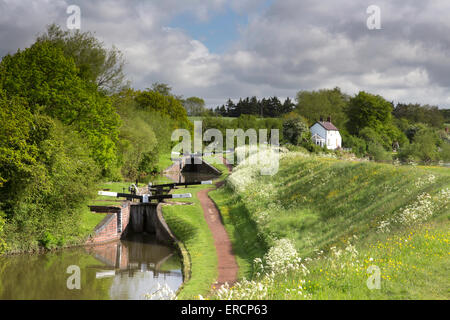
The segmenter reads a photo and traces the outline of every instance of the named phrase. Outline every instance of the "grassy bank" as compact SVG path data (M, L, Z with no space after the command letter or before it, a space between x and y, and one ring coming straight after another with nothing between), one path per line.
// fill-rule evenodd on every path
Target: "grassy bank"
M352 162L290 153L282 157L278 173L273 176L260 176L255 166L239 165L228 181L229 187L212 192L212 196L220 208L234 245L242 271L241 276L250 276L251 281L243 281L232 290L224 290L218 294L217 298L308 299L384 299L448 298L448 258L450 178L450 171L444 168L396 166L365 162ZM375 269L380 271L381 289L370 290L365 284ZM261 291L252 290L260 284Z
M192 193L193 198L184 200L183 202L190 202L193 204L183 205L163 206L163 212L164 218L173 233L184 245L190 256L190 279L183 287L178 296L179 299L191 299L200 294L205 296L210 290L217 277L217 258L212 235L204 218L204 214L199 201L196 195L198 191L207 188L211 188L211 186L201 185L188 188L177 189L173 193ZM177 199L180 203L182 199Z

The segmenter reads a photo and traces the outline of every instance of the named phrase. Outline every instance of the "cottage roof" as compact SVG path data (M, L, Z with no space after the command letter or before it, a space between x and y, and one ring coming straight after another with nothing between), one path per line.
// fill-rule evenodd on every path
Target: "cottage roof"
M319 122L315 122L319 124L327 130L330 131L338 131L340 130L336 128L331 122L323 121L317 121Z

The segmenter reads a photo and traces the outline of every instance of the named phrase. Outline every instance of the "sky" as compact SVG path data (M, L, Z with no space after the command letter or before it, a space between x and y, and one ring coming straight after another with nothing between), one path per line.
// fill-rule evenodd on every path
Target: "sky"
M44 32L48 24L56 23L67 29L67 6L78 5L81 11L81 31L91 31L109 47L115 46L122 51L126 60L126 75L135 89L145 89L155 82L168 83L173 89L173 93L184 97L197 96L203 98L209 108L224 104L228 98L235 100L249 96L266 97L295 98L297 91L339 87L343 92L353 95L362 90L380 95L393 102L430 104L450 109L450 6L450 1L445 0L249 0L61 0L0 0L0 57L31 45L38 34ZM366 12L372 4L379 8L379 28L368 28L367 20L373 21L373 12Z

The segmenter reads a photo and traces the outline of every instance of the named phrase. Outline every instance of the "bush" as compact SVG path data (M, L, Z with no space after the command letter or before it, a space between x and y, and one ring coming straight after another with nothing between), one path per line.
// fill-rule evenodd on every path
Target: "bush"
M285 142L290 143L294 145L298 145L305 144L305 148L310 148L309 141L310 143L310 133L308 125L304 118L295 113L291 112L291 113L285 116L283 120L283 138Z
M342 138L343 142L343 146L347 148L351 148L353 152L356 156L361 157L365 156L367 150L367 146L365 140L362 139L351 135L344 135Z
M448 142L444 142L441 147L440 155L440 159L446 162L450 162L450 143Z
M6 214L5 237L13 250L24 250L29 249L40 240L49 245L65 243L65 239L74 239L79 236L81 206L85 205L86 200L93 197L96 182L100 177L100 170L90 155L84 139L69 128L64 126L59 122L44 116L37 116L34 122L36 132L43 132L41 141L35 142L38 149L37 161L30 166L30 170L25 174L20 174L14 179L8 180L0 190L0 196L3 200L2 207ZM51 241L47 233L55 237L55 241Z
M369 143L368 148L368 152L371 158L376 161L391 161L392 159L392 155L388 152L380 145L376 143Z
M403 161L408 162L412 160L419 161L426 163L430 163L439 160L439 156L445 156L445 152L440 154L438 148L439 138L433 131L426 128L423 128L414 134L413 142L402 149L399 154L399 158Z

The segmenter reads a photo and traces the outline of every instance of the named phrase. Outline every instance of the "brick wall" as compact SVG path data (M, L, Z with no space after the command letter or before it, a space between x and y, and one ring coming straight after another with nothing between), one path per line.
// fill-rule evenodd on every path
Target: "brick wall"
M110 211L102 221L98 224L94 230L94 234L86 241L86 244L96 244L114 241L120 239L123 233L128 225L130 216L130 202L123 202L120 208L111 208ZM122 225L121 232L118 232L118 217L121 216L122 220Z

